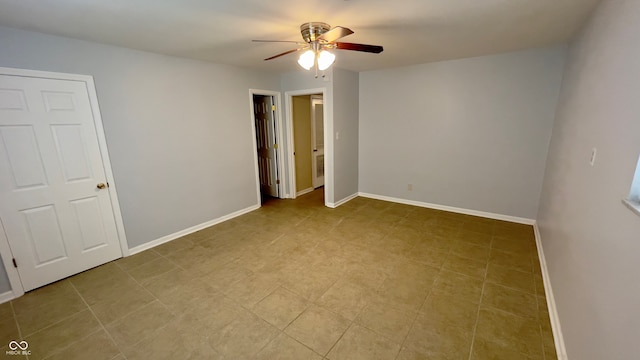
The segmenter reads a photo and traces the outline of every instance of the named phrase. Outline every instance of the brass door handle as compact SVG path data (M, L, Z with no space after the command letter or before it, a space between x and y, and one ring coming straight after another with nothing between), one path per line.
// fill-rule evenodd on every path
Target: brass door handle
M103 189L107 187L104 183L98 183L97 186L98 189Z

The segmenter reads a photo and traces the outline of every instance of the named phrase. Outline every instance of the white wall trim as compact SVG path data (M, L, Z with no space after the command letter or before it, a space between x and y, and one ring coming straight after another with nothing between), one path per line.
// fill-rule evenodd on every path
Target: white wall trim
M229 214L223 216L185 229L162 237L143 244L130 249L128 254L133 255L160 245L192 233L203 229L220 223L242 215L260 208L260 204L256 204Z
M560 322L554 297L542 244L538 225L537 223L533 225L537 248L543 280L549 315L553 333L558 360L568 360L568 358L562 332Z
M295 144L293 128L293 105L292 96L289 92L285 92L285 116L286 128L287 150L287 162L288 176L287 183L289 184L291 199L296 199L297 193L295 163Z
M296 197L309 193L315 190L313 187L309 187L309 188L299 191L296 193Z
M327 203L326 205L331 208L335 208L342 205L351 200L359 196L359 193L355 193L353 194L348 196L342 199L337 202L333 203Z
M469 215L505 221L530 225L534 225L536 220L512 216L493 213L475 210L454 207L405 199L360 192L358 195L364 197L410 205L434 209Z
M85 80L95 124L97 137L103 161L105 174L109 187L108 193L112 204L112 209L121 246L122 256L128 256L129 252L129 245L126 238L123 219L117 193L115 180L113 174L104 131L95 84L92 76L87 76Z
M5 292L0 294L0 304L5 303L14 299L15 297L13 291L10 290L10 291Z

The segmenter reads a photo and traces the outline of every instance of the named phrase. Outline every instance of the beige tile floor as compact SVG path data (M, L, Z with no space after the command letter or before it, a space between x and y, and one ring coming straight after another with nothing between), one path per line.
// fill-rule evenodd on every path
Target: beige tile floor
M15 338L28 341L32 359L134 360L139 359L415 359L556 359L532 227L362 198L357 198L336 209L323 208L321 190L296 199L270 201L261 209L124 259L120 259L31 292L0 307L2 345Z

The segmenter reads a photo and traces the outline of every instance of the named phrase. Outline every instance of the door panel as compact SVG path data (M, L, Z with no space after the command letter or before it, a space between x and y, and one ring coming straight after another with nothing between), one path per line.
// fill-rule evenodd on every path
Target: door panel
M16 126L7 126L1 125L0 132L4 146L5 155L9 164L9 171L4 174L10 174L13 181L13 189L15 190L35 187L46 186L47 182L42 161L33 129L33 127L28 125Z
M75 221L78 225L80 233L80 237L82 244L81 248L82 252L93 250L99 247L108 245L108 240L105 233L103 224L101 220L103 216L101 212L101 207L98 198L94 196L92 197L70 201L70 203L74 211Z
M262 193L275 197L279 196L277 161L277 152L275 130L275 120L273 108L273 101L271 96L254 95L254 110L257 144L259 175L260 185Z
M45 108L47 112L58 111L75 111L74 94L72 93L59 92L47 91L43 91L42 94L45 104Z
M24 93L22 90L14 89L0 89L0 110L15 110L22 111L26 110L26 102Z
M67 258L67 253L62 236L60 222L54 205L50 204L43 206L30 209L26 209L19 211L23 214L26 229L25 234L29 241L35 260L35 266L40 267L54 261Z
M81 125L52 125L51 127L56 148L63 171L63 174L66 182L70 182L82 180L90 180L92 176L85 145Z
M96 188L97 183L107 183L87 89L85 82L4 75L0 75L0 199L0 217L4 225L13 256L18 264L18 271L25 291L35 288L121 257L121 251L108 187L102 190Z

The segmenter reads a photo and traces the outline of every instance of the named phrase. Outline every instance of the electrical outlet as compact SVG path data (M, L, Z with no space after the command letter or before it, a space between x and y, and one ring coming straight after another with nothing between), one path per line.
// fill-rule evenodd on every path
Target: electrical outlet
M590 159L590 165L593 166L594 166L596 158L597 150L595 147L592 150L591 156Z
M407 186L407 190L410 191L414 190L413 189L413 185L412 184L408 184Z

